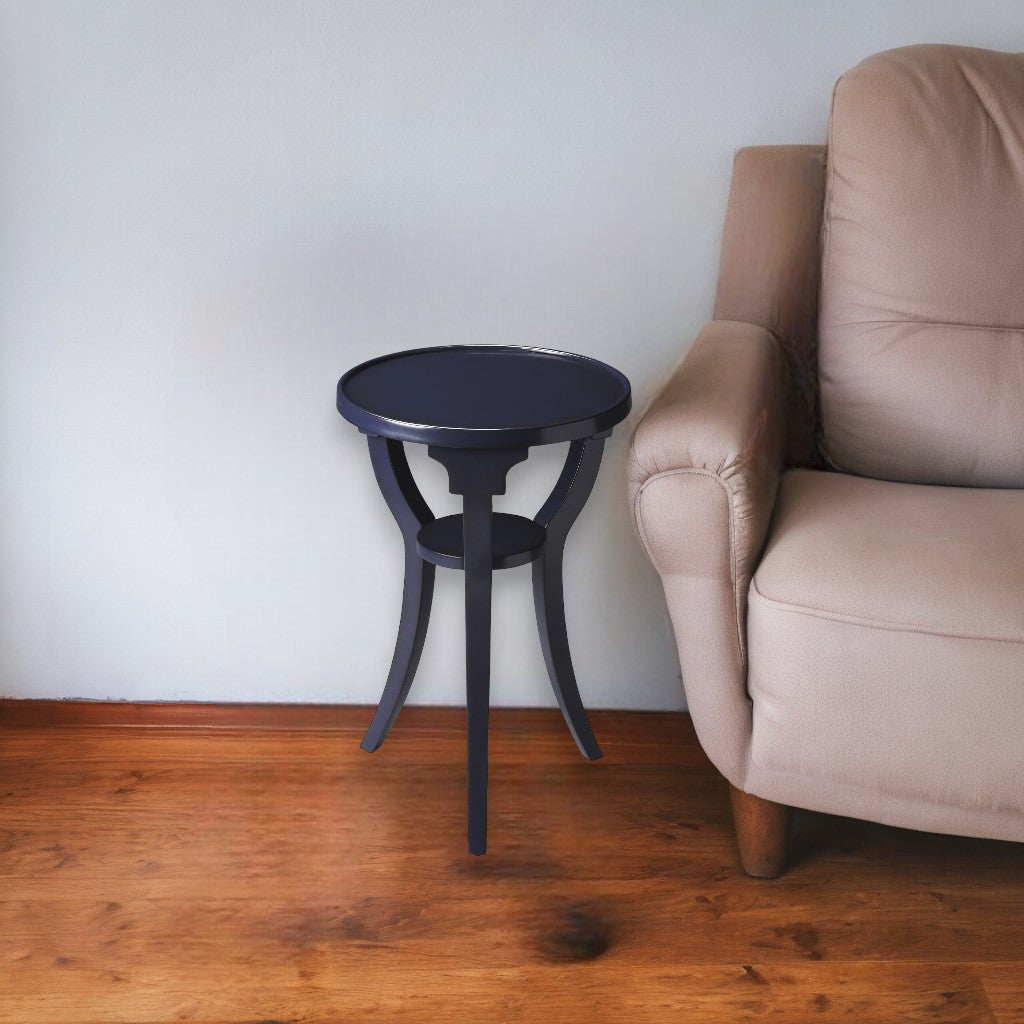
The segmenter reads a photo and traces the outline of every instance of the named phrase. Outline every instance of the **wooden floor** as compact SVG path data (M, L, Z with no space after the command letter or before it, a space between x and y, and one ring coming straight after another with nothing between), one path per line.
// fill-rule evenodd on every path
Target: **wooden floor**
M742 875L733 845L726 787L705 761L685 715L598 713L591 717L607 756L594 764L580 759L556 712L496 712L492 719L490 850L482 859L465 853L462 712L407 708L383 749L370 756L357 748L368 709L338 710L327 730L293 713L290 729L7 726L0 735L0 1021L50 1024L134 1022L500 1022L540 1024L682 1022L1024 1022L1024 846L932 836L810 815L802 816L796 862L778 882L758 882Z

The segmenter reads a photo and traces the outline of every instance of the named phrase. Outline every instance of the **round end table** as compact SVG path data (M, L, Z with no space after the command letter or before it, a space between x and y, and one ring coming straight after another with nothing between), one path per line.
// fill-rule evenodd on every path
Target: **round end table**
M532 563L534 602L541 645L553 690L570 731L583 755L592 760L602 756L580 698L571 660L564 617L562 565L565 540L595 484L606 436L629 412L631 400L629 380L616 369L589 357L545 349L498 346L454 346L417 349L385 356L357 365L340 379L337 390L337 411L367 435L372 466L384 497L402 533L405 545L405 581L397 643L382 698L361 746L371 752L382 744L407 697L425 640L437 565L465 571L468 834L470 853L483 854L486 849L487 755L490 675L491 579L493 570ZM505 493L507 471L527 458L530 446L570 441L566 462L551 494L533 519L492 512L492 497ZM429 456L447 468L451 492L463 496L463 514L436 519L412 478L403 442L427 444Z

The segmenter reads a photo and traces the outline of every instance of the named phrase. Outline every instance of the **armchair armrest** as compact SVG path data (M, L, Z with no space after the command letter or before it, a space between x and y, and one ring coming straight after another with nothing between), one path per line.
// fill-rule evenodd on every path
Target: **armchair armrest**
M630 501L639 535L663 585L676 637L690 711L705 751L728 780L742 789L750 743L750 706L746 696L746 604L750 577L765 540L786 450L788 385L784 359L774 336L762 327L735 321L712 321L701 331L689 353L665 384L637 426L632 441L629 468Z

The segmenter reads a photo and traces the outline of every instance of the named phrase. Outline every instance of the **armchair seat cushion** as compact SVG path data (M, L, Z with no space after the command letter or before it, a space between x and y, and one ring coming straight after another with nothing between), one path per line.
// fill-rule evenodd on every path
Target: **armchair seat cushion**
M1024 840L1024 737L1020 736L1024 689L1024 491L937 487L872 480L838 473L795 471L784 475L768 544L749 591L748 689L753 701L752 772L770 780L764 788L794 804L937 831Z

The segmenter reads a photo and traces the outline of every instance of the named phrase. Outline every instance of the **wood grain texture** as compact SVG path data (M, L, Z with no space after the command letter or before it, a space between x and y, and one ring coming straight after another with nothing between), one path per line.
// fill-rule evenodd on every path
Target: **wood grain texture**
M10 727L64 727L71 726L236 728L259 729L349 729L360 716L365 716L365 708L342 705L219 703L158 701L148 702L32 699L0 699L0 725Z
M785 862L794 814L792 808L747 793L730 785L729 790L737 841L741 862L747 873L756 878L772 879L781 874L785 867Z
M406 708L385 745L371 756L357 748L371 709L332 709L330 726L281 728L265 710L261 727L0 727L0 1021L33 1024L197 1021L215 1024L358 1021L603 1022L841 1021L1024 1022L1024 846L921 834L817 815L799 815L787 875L769 883L748 878L738 862L726 785L706 762L686 715L598 712L590 716L606 757L596 763L582 760L557 711L492 712L489 853L480 859L465 853L463 710Z

